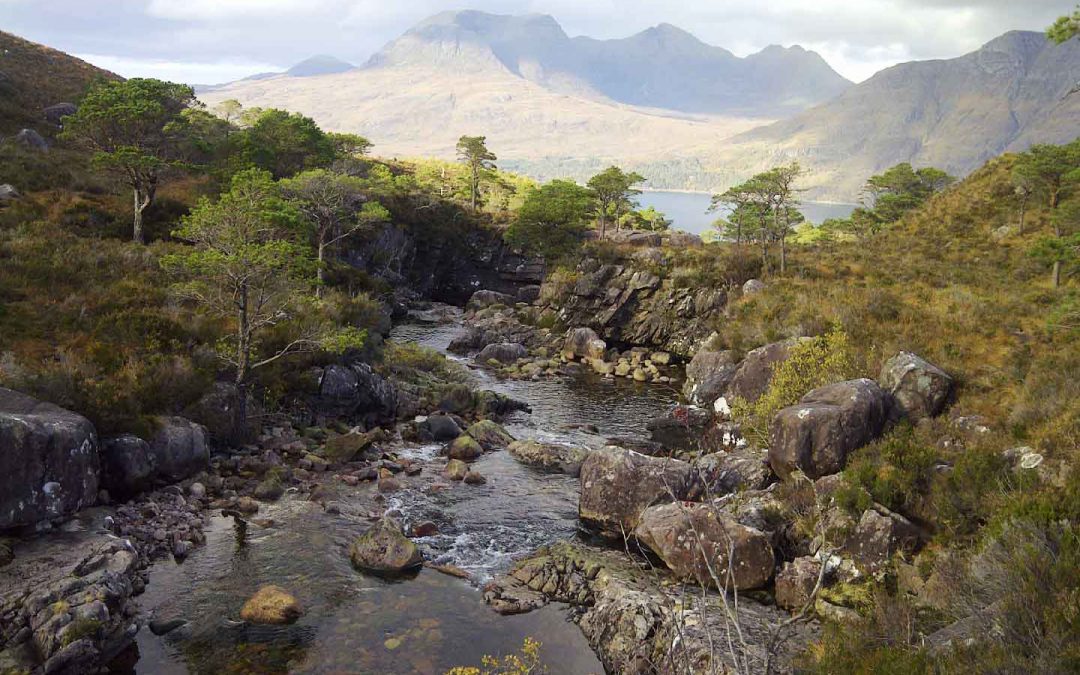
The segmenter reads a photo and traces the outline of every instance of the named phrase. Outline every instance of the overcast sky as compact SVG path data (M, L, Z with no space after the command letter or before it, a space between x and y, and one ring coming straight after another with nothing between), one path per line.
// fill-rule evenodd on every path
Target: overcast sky
M663 22L674 24L706 41L745 55L771 44L800 45L820 52L839 73L859 82L885 66L908 60L954 57L974 49L1009 29L1043 30L1057 16L1071 11L1076 0L462 0L458 3L441 0L0 0L0 29L61 49L125 76L149 76L208 85L233 80L260 71L281 70L314 54L329 54L359 64L386 43L425 17L449 9L475 9L507 14L535 12L552 14L569 34L606 38L623 37Z

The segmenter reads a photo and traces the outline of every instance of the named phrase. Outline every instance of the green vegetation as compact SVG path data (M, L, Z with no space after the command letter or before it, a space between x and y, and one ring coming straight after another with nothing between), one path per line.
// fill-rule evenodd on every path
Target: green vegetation
M1047 37L1056 43L1061 44L1071 39L1080 33L1080 8L1077 8L1072 14L1059 17L1054 24L1047 29Z
M804 217L798 210L797 190L795 184L801 174L801 168L796 162L788 165L771 169L712 197L710 210L726 207L731 211L728 221L720 221L723 236L734 239L736 245L741 245L744 240L760 245L763 269L769 270L769 244L778 241L780 245L779 273L784 274L787 269L787 240L794 226L804 221Z
M572 252L580 243L582 235L587 229L586 218L592 202L589 191L570 181L554 180L531 192L526 198L514 223L506 230L505 239L509 245L548 260L555 260Z
M477 210L479 205L481 180L495 168L494 162L498 159L486 146L486 138L482 136L462 136L459 140L456 147L459 159L468 168L470 177L469 184L470 203L473 210Z
M632 187L644 181L644 177L636 173L626 173L616 166L611 166L589 179L587 185L595 202L596 216L600 239L605 238L609 219L621 228L621 215L625 212L632 211L636 204L632 199L641 192Z
M850 217L845 219L830 219L821 225L822 231L833 236L852 236L858 239L865 239L878 233L885 227L897 221L906 213L925 203L928 198L952 184L955 179L939 169L929 167L914 169L909 163L901 163L880 174L869 178L863 188L863 205L855 209Z

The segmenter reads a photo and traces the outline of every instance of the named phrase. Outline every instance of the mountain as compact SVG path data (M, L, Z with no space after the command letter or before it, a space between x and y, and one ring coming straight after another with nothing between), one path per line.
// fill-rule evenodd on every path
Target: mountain
M423 64L452 64L470 71L501 67L522 78L566 94L590 94L626 104L692 113L767 116L784 116L835 96L851 85L815 53L798 48L771 47L742 59L722 48L706 44L684 30L665 23L624 39L598 40L586 37L569 38L551 15L504 16L474 11L445 12L422 22L373 56L366 66L370 68Z
M294 77L308 77L346 72L355 69L354 65L332 56L324 55L316 55L298 63L285 71L286 75Z
M90 83L96 79L118 79L117 75L62 52L23 39L0 30L0 133L6 133L41 124L44 120L42 108L62 102L74 102L82 97Z
M746 172L796 158L811 171L808 184L818 196L851 199L867 177L901 161L919 166L936 166L962 177L1001 152L1023 150L1035 143L1064 143L1080 136L1080 95L1067 96L1080 72L1080 40L1054 45L1042 33L1013 31L994 39L972 53L953 59L904 63L882 71L830 101L785 120L750 131L731 140L718 152L717 163Z

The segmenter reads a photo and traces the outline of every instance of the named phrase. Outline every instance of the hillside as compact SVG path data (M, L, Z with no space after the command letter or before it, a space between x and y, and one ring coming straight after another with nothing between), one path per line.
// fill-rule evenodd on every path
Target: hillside
M42 109L55 103L75 101L82 96L90 82L96 78L116 78L116 75L64 53L0 31L0 134L13 132L23 127L39 125L43 120Z
M1012 31L988 43L978 50L955 59L905 63L885 70L828 102L789 119L745 133L720 151L719 164L754 171L795 158L811 170L811 186L818 197L851 198L867 177L899 162L942 168L962 177L1001 152L1023 150L1035 143L1064 143L1080 134L1080 96L1064 97L1073 85L1080 65L1080 42L1073 40L1057 47L1040 33Z

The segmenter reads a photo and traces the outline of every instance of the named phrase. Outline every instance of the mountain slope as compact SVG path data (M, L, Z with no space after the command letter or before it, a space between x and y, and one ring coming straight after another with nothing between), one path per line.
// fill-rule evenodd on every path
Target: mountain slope
M569 38L553 18L546 15L506 16L473 11L445 12L423 21L371 58L367 67L387 67L425 63L451 63L470 71L501 66L511 73L563 93L598 95L625 104L696 113L777 117L790 114L835 96L852 84L831 69L819 55L796 46L789 49L775 46L742 59L722 48L705 44L688 32L666 23L624 39L598 40L586 37Z
M961 177L1001 152L1021 150L1040 142L1064 143L1080 135L1080 95L1065 97L1080 70L1080 40L1054 46L1041 33L1014 31L993 40L976 51L955 59L905 63L890 68L853 87L834 100L777 123L750 131L736 138L718 154L718 163L751 171L796 158L812 172L808 182L818 196L852 198L867 177L899 162L937 166Z
M39 125L43 120L42 108L61 102L73 102L81 98L90 83L97 78L115 79L119 76L64 53L0 31L0 133L8 133L23 127Z

